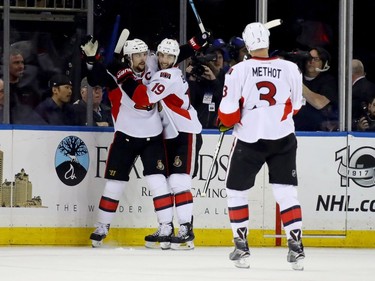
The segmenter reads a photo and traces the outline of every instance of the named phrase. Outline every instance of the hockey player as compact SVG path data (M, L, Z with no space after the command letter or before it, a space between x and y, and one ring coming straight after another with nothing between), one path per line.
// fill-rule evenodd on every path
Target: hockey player
M169 190L166 180L166 163L162 132L163 128L157 108L153 106L140 107L133 102L129 94L134 92L118 86L125 80L134 73L141 76L145 69L145 64L148 54L148 47L141 39L128 40L124 46L124 55L129 59L132 70L130 72L128 64L122 65L118 63L111 64L107 69L95 59L98 43L91 40L81 47L85 55L88 68L88 82L93 85L100 85L107 88L112 107L112 112L115 132L113 141L109 149L105 172L106 184L100 200L96 229L90 236L93 248L101 246L103 240L107 235L124 189L128 187L129 174L136 159L139 155L144 168L143 172L149 188L153 195L154 205L159 222L162 226L159 239L162 244L164 231L168 232L165 236L170 244L170 233L169 224L173 217L173 198Z
M137 87L133 96L133 100L140 106L151 106L156 103L159 103L160 112L164 126L164 138L166 143L168 170L167 182L174 196L174 201L179 227L179 231L175 237L171 232L171 248L176 250L181 249L194 249L193 214L193 197L191 191L192 179L197 173L199 152L202 145L202 138L201 134L202 126L198 119L196 110L191 106L189 97L188 84L181 71L176 65L180 51L179 45L177 41L172 39L164 39L157 47L157 63L159 71L153 74L147 86L143 85ZM159 221L159 229L153 234L145 237L146 247L154 247L155 243L160 242L160 234L162 226ZM172 231L174 229L172 220L170 223Z
M302 107L302 76L296 64L276 57L269 57L268 53L269 43L269 31L263 24L257 22L246 25L242 36L252 59L237 63L226 73L222 100L220 104L218 113L220 121L227 128L233 127L234 143L230 155L226 181L227 202L230 222L234 238L235 250L228 255L237 267L248 268L250 253L247 240L249 217L248 197L250 188L254 187L255 177L265 162L269 170L269 180L272 186L274 197L280 208L280 213L288 243L289 249L287 259L295 270L303 270L303 260L305 256L302 241L302 221L301 208L297 195L297 187L296 157L297 143L292 116Z

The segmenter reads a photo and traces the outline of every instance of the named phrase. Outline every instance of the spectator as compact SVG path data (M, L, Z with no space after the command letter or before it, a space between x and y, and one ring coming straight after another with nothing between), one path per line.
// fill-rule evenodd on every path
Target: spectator
M224 40L219 38L220 39L215 39L212 44L206 51L207 54L216 54L216 58L208 63L213 66L213 69L215 76L219 76L219 72L224 72L222 73L223 77L224 75L229 69L229 55L227 47L227 45Z
M364 67L361 61L357 59L353 59L352 62L352 120L356 121L364 115L367 111L367 105L370 98L375 92L375 84L370 81L366 78L366 74L364 70Z
M229 65L232 66L242 61L247 59L249 56L249 54L246 48L244 41L241 37L237 37L233 36L229 41L228 47L229 51L229 56L230 60Z
M305 63L303 82L303 96L306 102L297 115L294 115L295 127L297 131L330 131L337 130L338 126L337 106L338 96L337 82L333 75L327 72L330 68L330 54L324 49L320 47L315 47L310 50L310 57Z
M24 59L21 53L18 49L12 48L10 50L9 75L9 79L10 83L14 85L14 84L19 83L21 78L23 75L25 67L24 63Z
M359 118L359 119L356 123L356 129L359 131L370 131L375 132L375 93L373 93L367 104L366 109L367 112Z
M190 89L191 101L193 106L197 111L199 120L204 128L217 128L216 122L217 118L217 112L222 96L225 72L223 68L224 67L223 58L223 52L221 49L211 48L206 52L208 52L204 57L208 58L210 54L216 54L217 62L194 63L189 65L186 69L187 77ZM198 67L202 70L197 71Z
M113 122L111 112L111 108L103 103L102 104L103 92L103 88L97 84L96 86L92 87L93 116L93 126L103 126L107 127L109 126L113 126ZM81 80L81 84L80 89L81 99L76 101L73 105L73 109L74 109L77 120L77 125L87 125L87 105L89 89L89 85L86 77Z
M76 120L72 104L71 105L72 87L72 83L67 75L59 74L53 76L49 82L51 89L52 96L49 97L42 102L37 106L35 110L46 123L50 125L76 125Z
M22 54L20 50L11 46L10 50L9 71L9 79L10 103L9 101L10 109L10 124L43 124L44 122L35 114L34 110L35 106L39 103L39 97L37 93L35 93L31 84L26 82L22 79L24 75L25 69L24 59Z

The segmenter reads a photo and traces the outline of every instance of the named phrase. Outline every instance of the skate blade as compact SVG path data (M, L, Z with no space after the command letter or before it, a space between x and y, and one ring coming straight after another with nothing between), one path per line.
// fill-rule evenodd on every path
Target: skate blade
M249 257L246 257L242 258L238 259L240 260L235 260L234 263L235 266L239 268L250 268L250 261Z
M102 241L92 240L92 247L95 248L100 248L102 246L103 242Z
M163 250L169 250L171 247L171 243L169 242L160 242L160 248Z
M303 271L304 269L304 260L302 259L298 259L297 261L292 263L292 269L298 271Z
M171 249L174 250L193 250L195 248L194 243L193 241L187 241L189 242L181 243L171 243Z
M151 249L159 249L161 248L159 243L155 242L146 242L145 245L146 248Z

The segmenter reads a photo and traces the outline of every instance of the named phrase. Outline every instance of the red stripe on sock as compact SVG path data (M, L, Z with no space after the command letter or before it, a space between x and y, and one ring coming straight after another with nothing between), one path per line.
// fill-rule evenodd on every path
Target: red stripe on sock
M106 197L102 196L99 205L99 209L104 210L102 211L112 212L116 212L119 202L120 201L116 200Z
M191 192L189 191L185 192L184 192L177 194L175 194L175 203L176 207L179 206L191 203L193 203L193 197Z
M241 206L233 208L228 208L230 221L232 222L248 220L249 216L249 212L247 204L246 206Z
M281 212L281 219L284 225L285 226L297 221L301 221L302 220L302 216L301 209L299 205L297 205L282 211Z
M154 207L156 211L161 210L167 208L173 207L173 199L171 194L167 194L162 196L156 197L153 199L154 205Z

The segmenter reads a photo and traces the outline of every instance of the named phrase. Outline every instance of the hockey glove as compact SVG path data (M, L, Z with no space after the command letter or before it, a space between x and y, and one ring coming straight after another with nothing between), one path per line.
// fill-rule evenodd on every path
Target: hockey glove
M202 32L204 33L200 33L200 34L193 37L188 41L188 43L190 46L192 48L197 51L198 51L203 47L207 45L211 39L211 34L208 32Z
M98 42L96 39L95 42L93 38L91 35L88 41L88 42L80 46L83 54L85 58L87 63L92 65L97 60L96 53L97 55L98 46Z
M224 125L222 123L219 118L218 120L217 118L217 126L220 132L224 132L224 133L232 129L233 129L234 126L230 127L227 127Z
M130 66L128 62L123 62L125 63L121 63L121 67L116 73L117 84L121 84L125 82L128 78L132 78L134 81L134 75L133 71Z

